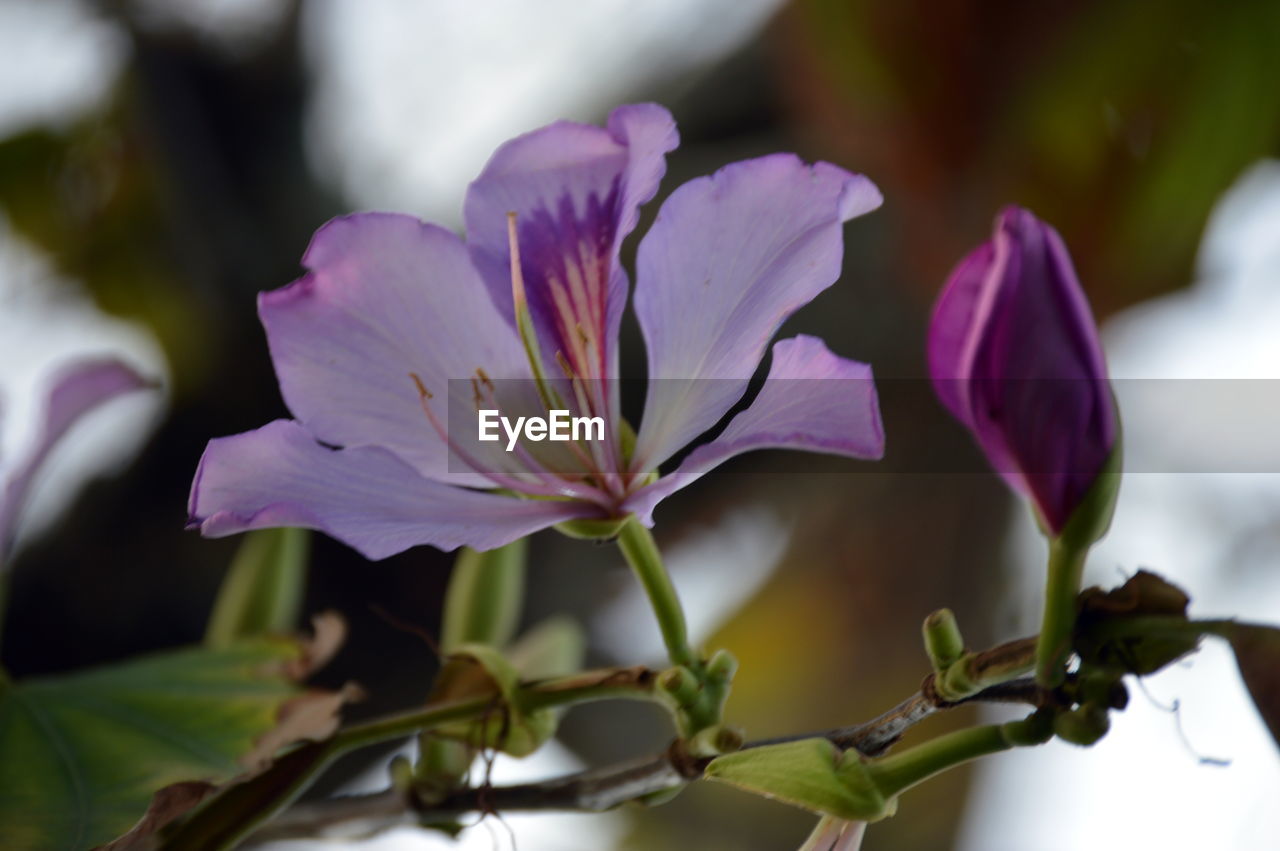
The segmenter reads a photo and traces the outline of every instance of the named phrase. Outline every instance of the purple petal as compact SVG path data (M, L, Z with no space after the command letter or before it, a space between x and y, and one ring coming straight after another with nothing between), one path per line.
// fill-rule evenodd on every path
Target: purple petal
M770 448L795 449L875 460L883 456L884 435L870 366L833 355L819 338L803 335L775 343L769 375L755 400L744 410L735 416L718 438L693 450L675 471L639 492L626 505L646 522L658 501L689 484L729 458L751 450Z
M929 367L941 401L972 430L993 466L1015 490L1034 499L1040 515L1053 532L1061 530L1114 448L1117 422L1097 330L1070 259L1057 232L1027 211L1013 206L1000 213L992 241L969 256L953 274L936 307L930 329Z
M259 308L283 395L292 414L323 442L346 447L380 446L393 452L427 476L456 483L481 484L481 480L456 471L464 468L448 464L448 449L425 415L413 375L437 398L438 418L447 421L446 407L472 405L470 383L480 369L493 378L528 378L528 365L516 336L491 302L461 240L451 232L404 215L369 213L334 219L316 233L303 259L309 273L289 286L260 296Z
M975 429L974 413L972 409L974 389L977 385L972 381L975 358L990 324L1010 262L1011 245L1008 240L994 239L981 245L962 260L953 271L934 308L927 343L927 358L934 389L940 400L954 416L971 429ZM988 430L979 440L992 466L1015 492L1030 495L1010 448L1000 430Z
M972 424L967 395L959 390L956 380L968 373L984 321L976 317L981 305L989 316L990 305L983 302L983 295L991 296L992 290L989 285L984 286L995 265L993 261L995 250L992 242L985 242L963 259L952 272L935 306L928 341L927 357L935 389L941 401L956 418L967 424Z
M616 370L616 340L626 297L627 280L617 258L621 241L636 226L639 205L653 197L665 169L665 153L676 148L678 137L671 115L659 105L641 104L614 109L605 128L562 121L516 138L499 148L469 190L465 205L465 219L473 258L504 318L514 324L507 225L507 212L517 213L520 252L528 300L548 368L555 371L556 353L561 351L583 379L609 378Z
M79 419L98 406L122 394L153 386L150 382L124 363L113 359L85 361L63 369L53 381L42 426L30 454L10 475L0 502L0 561L7 552L27 493L38 471L56 444Z
M733 164L679 188L663 205L656 222L639 246L635 307L647 342L650 384L633 469L650 471L718 421L741 396L773 335L788 316L834 282L839 275L842 255L842 222L878 207L882 197L870 181L823 162L809 167L793 155L781 154Z
M581 503L562 501L531 501L450 486L425 478L393 454L376 446L335 450L323 446L298 423L281 419L254 431L210 441L197 471L189 502L191 525L212 538L259 528L289 526L320 530L346 543L371 560L383 558L424 543L449 551L464 544L481 550L492 549L563 520L590 515L595 510Z

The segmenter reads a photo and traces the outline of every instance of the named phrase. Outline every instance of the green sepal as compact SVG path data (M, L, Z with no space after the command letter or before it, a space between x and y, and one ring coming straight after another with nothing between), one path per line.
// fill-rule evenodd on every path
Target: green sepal
M276 528L251 531L245 535L222 583L206 628L205 645L223 650L241 639L270 633L287 634L297 627L306 576L306 566L310 548L310 531L298 528Z
M942 608L931 613L922 623L922 636L926 650L935 674L941 675L964 655L965 647L954 613L949 608Z
M446 593L441 630L441 650L447 654L463 644L473 643L499 647L506 645L514 634L523 606L527 544L526 539L521 539L485 553L465 548L459 551Z
M1123 455L1121 436L1117 425L1117 434L1113 449L1094 481L1069 518L1061 531L1056 537L1061 545L1078 551L1088 549L1105 535L1109 529L1113 518L1122 477Z
M842 752L827 739L813 738L798 741L747 749L715 758L708 765L704 776L762 796L780 801L814 812L846 819L877 821L893 814L896 809L896 799L886 799L879 789L863 758L855 751Z
M568 537L581 540L608 541L615 539L632 515L626 515L622 517L608 518L584 518L564 521L554 524L555 529Z
M442 738L458 740L476 749L494 749L519 757L530 755L554 734L558 720L556 714L549 709L524 712L518 701L519 674L515 666L497 649L482 644L464 644L448 657L438 676L428 702L440 702L488 696L493 697L493 709L476 721L445 725L434 731Z
M1094 745L1107 734L1110 728L1110 722L1106 706L1089 700L1073 710L1060 713L1054 718L1054 731L1058 738L1075 745L1086 747Z

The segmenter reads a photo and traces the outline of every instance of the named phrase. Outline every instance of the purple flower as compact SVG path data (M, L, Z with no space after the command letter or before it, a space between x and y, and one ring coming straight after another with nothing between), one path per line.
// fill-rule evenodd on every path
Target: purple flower
M620 107L602 128L563 121L514 139L498 149L466 195L467 240L404 215L369 213L335 219L318 230L302 261L309 273L281 290L263 294L258 304L283 395L295 419L276 421L256 431L211 441L196 474L190 501L192 524L211 537L267 526L303 526L324 531L375 559L418 545L491 548L562 521L638 516L648 524L656 502L735 454L761 447L792 447L872 459L882 453L883 439L869 366L835 356L816 338L801 336L776 343L769 377L758 397L719 434L656 483L652 471L717 422L740 400L775 331L789 315L836 281L842 258L842 222L878 207L882 199L871 181L823 162L811 166L782 154L736 163L675 190L638 247L635 309L648 346L648 393L642 426L633 433L618 413L618 337L629 281L618 259L621 242L637 225L639 206L654 196L678 136L669 112L652 104ZM476 440L477 410L497 409L505 416L547 414L551 398L577 415L601 418L604 439L565 443Z
M1009 206L997 218L992 239L978 247L955 268L935 307L928 338L929 368L937 394L945 406L972 431L992 465L1015 491L1031 499L1047 529L1059 534L1109 458L1117 437L1117 417L1095 324L1063 242L1055 230L1024 209Z
M52 382L43 419L29 454L11 467L0 466L0 569L2 569L15 541L15 534L28 493L38 472L55 446L72 426L83 416L100 405L122 394L152 386L132 369L119 361L110 358L84 361L62 369Z

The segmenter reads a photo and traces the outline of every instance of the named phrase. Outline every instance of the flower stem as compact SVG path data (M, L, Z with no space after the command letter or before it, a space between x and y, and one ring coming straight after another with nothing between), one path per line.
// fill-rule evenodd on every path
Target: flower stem
M650 532L633 515L622 527L617 538L618 546L644 588L656 617L669 657L673 664L693 669L698 667L698 659L689 644L686 620L676 592L667 573L660 553Z
M1089 545L1079 545L1064 537L1051 541L1042 625L1036 651L1036 681L1042 687L1055 688L1065 680L1065 663L1071 651L1073 631L1077 613L1077 599Z
M898 753L874 760L868 767L880 791L887 800L941 772L979 757L1021 746L1041 744L1053 736L1051 714L1038 712L1020 721L969 728L943 735Z

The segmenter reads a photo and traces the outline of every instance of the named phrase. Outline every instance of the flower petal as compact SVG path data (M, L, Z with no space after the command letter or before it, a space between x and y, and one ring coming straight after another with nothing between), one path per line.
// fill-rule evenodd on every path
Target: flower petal
M468 190L464 217L473 258L503 316L514 324L507 225L507 212L517 213L520 253L529 305L548 369L556 371L556 353L560 351L583 379L609 378L616 372L616 340L626 298L627 278L618 261L619 244L638 222L638 207L652 197L665 170L665 153L674 149L679 141L671 114L654 103L620 107L611 113L606 128L568 122L556 123L517 138L500 147Z
M999 215L992 240L968 256L953 273L937 303L930 326L928 360L936 392L946 407L973 432L993 467L1015 491L1034 499L1040 514L1052 531L1059 532L1105 462L1116 440L1116 416L1095 325L1066 250L1055 230L1024 209L1010 206Z
M677 469L654 484L637 492L626 505L647 523L652 510L660 500L697 479L731 457L756 449L772 448L795 449L875 460L883 456L884 435L870 366L833 355L819 338L802 335L775 343L770 372L758 395L747 408L735 416L717 438L693 450Z
M380 559L424 543L447 551L463 545L486 551L563 520L592 515L593 507L571 501L531 501L454 487L425 478L392 453L376 446L334 450L321 445L304 427L294 421L278 420L254 431L210 441L197 471L189 502L190 524L209 537L220 537L257 528L291 526L320 530L346 543L370 559Z
M638 250L635 308L647 342L650 384L633 467L638 472L654 469L692 439L715 424L742 395L773 334L790 314L832 284L839 275L842 256L842 222L878 207L882 196L869 180L826 163L807 165L793 155L779 154L729 165L711 176L690 181L670 196Z
M0 562L7 554L26 495L39 469L57 443L80 418L103 403L125 393L152 386L150 382L124 363L114 359L104 359L83 362L63 369L54 380L48 398L44 420L35 444L27 458L11 473L0 497Z
M310 273L286 287L260 295L259 308L283 395L291 412L316 438L339 447L380 446L395 453L426 476L458 484L483 484L482 480L462 472L460 463L449 464L447 447L424 413L413 375L436 397L448 393L449 404L471 405L470 381L480 368L493 378L528 378L528 367L517 337L492 304L461 240L454 234L406 215L367 213L334 219L317 231L303 260ZM439 401L441 421L448 419Z
M985 242L964 258L952 272L935 306L929 331L927 357L935 390L941 401L955 417L968 425L973 425L967 395L957 383L971 366L976 340L985 324L975 316L981 303L989 314L990 305L985 303L983 297L989 290L995 250L992 242Z

